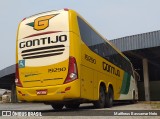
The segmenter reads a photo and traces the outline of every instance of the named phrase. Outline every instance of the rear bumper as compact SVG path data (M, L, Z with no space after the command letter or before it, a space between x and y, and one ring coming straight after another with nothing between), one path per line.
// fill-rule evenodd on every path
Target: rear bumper
M20 87L16 87L18 100L23 101L41 101L45 102L50 101L63 101L71 99L76 99L80 98L80 80L77 79L77 80L71 82L66 84L53 86L39 87L26 88ZM37 95L37 90L47 90L47 94L45 95Z

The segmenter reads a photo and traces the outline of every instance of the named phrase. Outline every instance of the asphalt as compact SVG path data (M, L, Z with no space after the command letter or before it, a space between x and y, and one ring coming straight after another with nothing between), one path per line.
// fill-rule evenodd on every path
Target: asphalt
M25 119L31 118L35 118L58 119L64 119L62 118L69 119L75 119L79 118L80 119L85 118L89 119L98 118L104 119L102 118L121 119L160 119L160 108L157 108L157 102L155 105L152 103L148 103L140 102L135 104L123 103L118 103L114 104L112 108L95 109L93 105L91 104L81 104L79 109L69 109L63 108L63 110L59 111L54 111L50 105L46 105L42 103L2 103L1 101L0 106L0 115L2 115L2 111L11 111L13 117L11 118L21 118ZM9 118L9 116L5 116L2 116L2 118ZM137 114L141 115L142 116L137 116ZM158 114L159 116L155 115ZM149 115L144 115L147 114Z

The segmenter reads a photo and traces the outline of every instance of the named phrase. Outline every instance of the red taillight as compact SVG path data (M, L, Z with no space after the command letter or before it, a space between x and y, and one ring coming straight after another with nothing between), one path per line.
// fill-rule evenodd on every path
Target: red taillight
M18 64L16 64L16 71L15 75L16 73L15 82L16 86L21 87L22 87L22 84L19 78L19 75Z
M68 83L77 79L78 79L78 73L76 59L74 57L70 57L69 60L69 65L67 78L65 79L64 84Z

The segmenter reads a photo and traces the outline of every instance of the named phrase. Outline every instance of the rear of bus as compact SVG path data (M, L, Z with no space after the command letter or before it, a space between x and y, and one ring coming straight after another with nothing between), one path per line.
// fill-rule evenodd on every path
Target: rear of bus
M70 44L72 43L71 37L73 33L70 30L70 23L69 18L70 20L69 10L65 9L66 10L52 11L35 15L24 19L19 25L17 36L16 51L16 86L18 99L22 101L33 101L52 102L69 100L76 99L80 98L80 82L78 78L78 55L74 55L73 50L75 50L70 48Z

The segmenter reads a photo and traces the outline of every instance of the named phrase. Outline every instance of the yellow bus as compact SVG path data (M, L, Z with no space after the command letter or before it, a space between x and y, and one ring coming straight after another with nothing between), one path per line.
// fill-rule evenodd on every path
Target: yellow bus
M95 107L99 108L110 107L112 106L114 100L131 100L133 101L138 100L138 95L137 88L134 71L131 62L116 48L108 41L104 38L91 27L79 14L74 11L70 9L62 9L64 10L51 11L34 15L23 19L19 25L17 34L16 49L16 77L15 82L16 84L17 96L20 101L43 102L46 104L50 104L55 110L61 110L64 106L67 108L78 108L80 104L88 102L93 103Z

